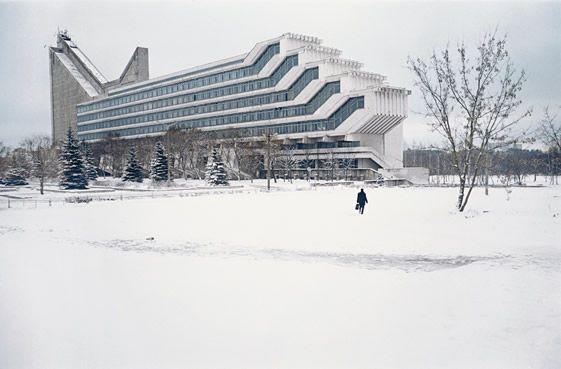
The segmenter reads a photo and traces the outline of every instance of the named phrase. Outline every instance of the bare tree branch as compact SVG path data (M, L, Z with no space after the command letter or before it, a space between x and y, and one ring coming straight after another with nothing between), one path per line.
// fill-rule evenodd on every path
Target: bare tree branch
M409 69L415 74L415 84L420 90L427 112L427 116L434 120L431 124L432 128L446 139L448 149L451 154L452 164L460 183L457 205L458 210L463 211L467 204L486 153L503 143L516 141L511 132L512 128L523 119L531 114L530 109L514 116L522 101L517 97L526 79L524 71L517 73L510 60L506 47L506 36L498 39L496 30L493 34L486 34L477 48L476 57L470 60L468 50L463 43L457 47L457 59L453 59L447 46L441 53L433 52L428 65L421 59L408 58Z

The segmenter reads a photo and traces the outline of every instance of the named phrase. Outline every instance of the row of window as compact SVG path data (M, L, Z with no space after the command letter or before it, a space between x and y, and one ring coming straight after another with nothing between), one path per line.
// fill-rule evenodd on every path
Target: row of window
M286 59L280 67L269 78L211 90L204 92L179 96L136 105L124 108L78 116L78 123L82 123L90 120L106 118L112 116L162 108L163 107L172 106L195 101L204 100L216 97L239 93L274 86L292 67L298 63L297 56ZM224 110L220 109L209 110L211 105L197 105L199 111L207 111ZM318 72L316 68L315 74L317 79ZM222 102L226 104L234 100Z
M241 113L197 119L189 121L193 128L218 125L239 123L262 120L266 120L303 115L312 114L330 97L334 94L340 92L340 81L328 83L306 104L277 108L271 108L253 112ZM166 112L154 113L133 117L124 118L111 121L106 121L78 126L78 132L83 132L98 129L103 129L167 119L178 118L198 114L197 110L212 107L216 108L217 104L171 110ZM311 69L311 71L303 82L298 85L299 91L294 91L299 93L305 86L306 78L308 83L315 74ZM247 103L251 98L235 100L239 102ZM227 103L231 105L233 102Z
M140 92L133 93L115 98L110 98L90 104L79 106L76 111L80 113L123 104L145 99L164 95L194 88L201 87L258 74L261 70L269 61L272 57L280 52L280 45L277 43L267 47L257 60L253 65L224 72L216 73L208 76L196 78L166 86L154 88Z
M280 124L269 126L252 127L245 130L242 134L248 137L261 136L267 133L286 134L300 133L318 131L326 131L335 129L355 111L358 109L364 108L364 98L362 97L351 98L333 114L327 119L306 122L302 122L286 124ZM224 131L222 135L224 138L231 134L230 131ZM221 137L219 133L218 137Z
M296 159L294 162L293 171L300 170L314 169L330 168L347 170L352 169L358 168L358 159L354 158L345 158L341 159L337 158L338 159L304 159L300 160ZM287 173L282 169L278 168L277 173ZM264 168L261 164L260 170L264 170ZM290 150L294 148L286 148L286 150ZM300 176L304 173L300 172ZM312 174L317 175L317 172ZM284 150L284 146L281 150Z
M188 72L179 76L177 75L173 75L155 80L144 81L141 86L130 85L125 87L122 87L116 90L112 90L108 91L109 98L110 97L124 94L131 91L137 90L140 88L146 88L146 87L164 83L166 82L175 81L179 78L186 78L186 77L217 69L226 67L232 65L241 64L245 59L239 59L228 62L222 63L208 67L198 69L195 71Z
M340 141L328 142L321 141L308 143L301 142L293 144L284 144L280 146L284 150L307 150L311 149L334 148L341 148L356 147L360 146L360 141Z
M277 102L288 101L293 100L313 79L317 79L318 72L315 68L307 71L286 91L251 97L237 99L221 102L176 109L163 112L147 114L130 117L98 122L89 124L83 124L78 126L78 132L81 132L98 129L110 128L133 124L143 123L152 121L192 116L195 115L261 105L265 105Z
M235 130L236 135L242 135L247 137L260 136L266 133L288 134L310 132L323 130L323 131L335 129L355 111L364 108L364 96L349 98L339 109L328 118L320 120L263 126L240 129ZM189 121L184 122L165 124L160 124L144 127L138 127L121 129L116 131L79 134L78 138L86 141L91 140L102 139L110 135L117 135L121 137L154 133L162 133L171 127L188 128L192 128ZM231 130L225 130L216 132L219 138L226 138L235 132Z

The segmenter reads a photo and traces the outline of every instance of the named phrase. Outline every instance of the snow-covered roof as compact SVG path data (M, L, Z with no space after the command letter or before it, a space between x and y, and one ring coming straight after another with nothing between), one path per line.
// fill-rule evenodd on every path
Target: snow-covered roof
M82 74L68 56L62 53L55 52L54 54L61 62L67 69L72 75L74 78L86 92L89 96L94 97L99 95L98 91L94 87Z
M73 41L69 40L64 40L74 53L78 59L82 62L84 66L92 75L94 77L102 84L108 83L108 81L89 59L76 45Z

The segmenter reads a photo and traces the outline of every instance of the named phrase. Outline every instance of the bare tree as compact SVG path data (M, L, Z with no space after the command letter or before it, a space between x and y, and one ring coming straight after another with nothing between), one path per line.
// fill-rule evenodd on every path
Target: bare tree
M561 123L557 121L558 112L552 114L549 110L549 106L544 109L544 114L543 118L539 121L537 133L539 138L550 150L553 149L557 151L561 152Z
M242 169L244 157L246 147L244 138L242 132L237 129L229 129L221 132L221 136L222 138L218 147L224 166L237 177L237 180L241 180L243 177Z
M8 158L10 151L9 147L4 145L0 140L0 175L1 177L6 170L7 170L9 161Z
M4 144L1 140L0 142L0 157L3 157L7 155L9 151L9 150L8 146L4 145Z
M113 177L119 177L122 175L122 171L125 157L125 153L127 145L123 145L122 141L118 134L110 134L103 139L102 144L103 149L102 150L103 154L100 160L100 168L109 171Z
M280 168L284 171L285 175L285 179L288 178L291 184L293 181L293 170L297 168L300 162L296 158L296 153L294 145L282 145L279 155L278 162Z
M344 177L346 181L348 178L348 171L351 170L356 167L355 162L356 164L356 160L353 156L355 155L351 155L344 158L339 161L339 167L343 169Z
M186 143L186 152L185 154L189 161L188 166L189 170L192 174L192 176L203 180L206 169L207 159L206 153L210 153L211 148L213 144L213 138L210 133L196 130L192 130L190 133L190 138Z
M200 131L193 129L184 129L181 134L181 145L179 146L178 157L178 167L182 174L186 180L192 171L190 165L192 161L190 156L197 154L191 149L194 145L199 143L197 142L200 136Z
M330 179L332 182L334 179L334 172L336 168L338 163L337 164L338 160L335 157L333 150L330 150L327 154L326 158L322 160L323 167L327 172Z
M558 184L558 175L561 174L561 151L553 150L549 149L547 153L548 159L548 170L550 177L550 184Z
M174 179L173 170L177 161L178 153L180 151L181 141L181 130L174 126L170 126L164 135L161 139L162 144L165 148L168 161L168 165L167 167L168 171L167 176L168 180Z
M275 162L279 153L280 149L280 145L275 141L275 134L268 132L266 132L263 137L264 139L263 146L264 144L264 167L266 171L267 185L267 190L270 190L270 184L271 174L273 174ZM274 179L276 183L276 175Z
M137 157L139 161L142 168L150 168L153 150L157 138L151 137L145 137L136 140L135 144L137 151ZM149 171L145 169L144 175L146 176Z
M309 183L312 169L315 165L315 161L311 158L311 155L310 150L306 149L304 152L304 159L300 162L300 166L305 169L306 169L306 179Z
M237 139L228 137L230 138L221 141L215 148L220 156L222 160L222 164L227 172L234 174L238 181L242 179L242 175L238 163L237 165L238 148L239 142L238 144Z
M31 157L32 163L32 174L39 179L40 189L41 196L44 194L44 184L46 179L56 177L57 173L58 156L56 148L52 144L50 137L46 136L34 136L36 137L27 138L22 142L22 146L27 150Z
M459 192L457 200L457 209L462 212L467 204L486 153L499 145L507 145L517 140L512 137L512 128L522 119L530 114L529 109L511 119L521 104L518 95L526 78L524 71L517 73L510 60L506 47L506 37L497 38L496 33L485 35L477 50L475 58L470 60L467 49L463 43L458 48L458 65L453 62L451 54L448 48L438 54L434 52L427 63L419 58L408 58L408 65L416 78L415 85L419 88L427 110L427 115L433 119L431 127L445 138L452 157L453 168L459 180Z
M240 157L241 159L240 164L243 171L249 175L251 181L259 176L259 170L263 167L264 163L263 157L263 152L261 143L254 141L246 141L241 146Z
M244 173L249 176L251 182L257 175L262 161L261 159L262 155L259 149L259 144L253 141L244 141L237 144L236 152L239 171Z

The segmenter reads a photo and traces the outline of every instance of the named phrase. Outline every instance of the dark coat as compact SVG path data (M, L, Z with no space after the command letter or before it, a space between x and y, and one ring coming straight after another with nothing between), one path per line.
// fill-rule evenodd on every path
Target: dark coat
M367 197L365 192L362 191L358 193L357 198L357 203L358 203L362 206L364 206L366 202L367 204L368 202Z

